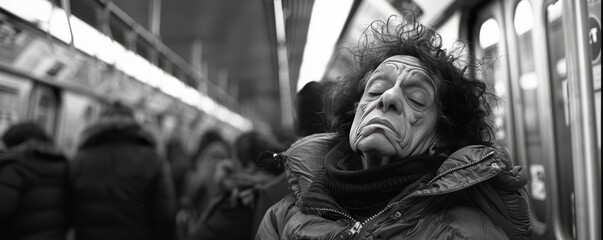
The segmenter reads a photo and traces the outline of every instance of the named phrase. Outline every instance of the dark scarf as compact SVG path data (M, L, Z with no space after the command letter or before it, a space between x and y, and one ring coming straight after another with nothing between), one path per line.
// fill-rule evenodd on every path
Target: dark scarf
M407 190L404 191L407 187L418 180L422 177L436 170L441 161L435 161L424 156L419 156L401 161L395 161L384 166L367 169L362 169L362 163L361 156L351 150L347 142L341 142L325 156L325 168L316 177L309 192L323 192L333 197L338 204L357 218L363 219L374 214L385 207L391 199L403 192L411 192ZM311 193L310 197L316 196Z

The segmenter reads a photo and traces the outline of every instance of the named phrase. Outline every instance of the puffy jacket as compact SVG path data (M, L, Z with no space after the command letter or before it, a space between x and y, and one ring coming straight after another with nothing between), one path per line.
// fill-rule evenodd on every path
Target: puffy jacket
M67 162L64 156L49 143L31 140L13 148L0 156L0 239L19 240L55 240L64 239L67 228L66 211L66 190Z
M302 139L292 145L290 149L281 154L288 178L289 184L293 192L268 210L258 230L256 239L424 239L524 239L531 233L528 201L526 192L523 188L527 181L524 169L512 168L506 152L486 146L468 146L450 155L443 163L431 178L424 178L416 182L411 193L393 198L384 209L362 222L356 220L344 209L337 204L327 207L304 206L303 202L316 172L322 170L324 157L334 144L334 134L317 134Z
M155 142L151 134L129 118L112 117L103 119L84 131L82 144L72 162L71 171L71 211L77 240L103 239L145 240L152 239L162 240L171 239L173 234L175 207L175 196L167 162L160 157L155 149Z

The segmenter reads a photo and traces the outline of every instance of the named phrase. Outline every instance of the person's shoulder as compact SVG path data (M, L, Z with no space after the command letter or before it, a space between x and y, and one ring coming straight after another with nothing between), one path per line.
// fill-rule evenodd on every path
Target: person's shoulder
M331 149L337 141L336 134L332 133L321 133L307 136L298 140L290 146L291 147L282 153L276 155L277 157L284 167L290 187L296 195L298 197L308 188L314 177L314 173L323 166L323 161L325 156Z
M295 207L296 199L296 197L292 194L288 194L269 208L267 211L267 215L280 216L286 216L291 214L290 212L293 207Z
M448 229L454 232L454 236L462 236L462 239L509 239L501 227L497 225L489 218L487 214L477 207L473 206L462 205L449 208L443 215L440 222Z
M316 149L314 150L323 149L326 151L331 147L336 140L337 136L336 133L318 133L316 134L309 135L299 139L292 144L286 152L287 153L292 153L303 152L309 149Z

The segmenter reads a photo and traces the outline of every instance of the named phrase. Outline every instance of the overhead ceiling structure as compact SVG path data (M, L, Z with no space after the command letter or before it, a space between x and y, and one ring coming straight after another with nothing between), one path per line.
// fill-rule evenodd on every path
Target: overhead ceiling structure
M252 119L258 124L268 126L277 132L282 130L278 67L274 0L153 0L112 0L114 4L142 26L156 34L165 45L205 76L211 85L215 85L219 91L205 91L213 99L219 99L225 95L231 95L235 110ZM286 42L288 57L289 80L297 79L314 0L282 0L282 10L285 22ZM199 89L203 92L204 88L200 85Z
M309 30L310 20L315 0L70 0L73 14L104 32L117 41L183 81L218 102L254 121L256 127L270 130L282 137L292 136L292 101L295 93ZM364 19L369 22L382 15L383 9L387 12L397 12L396 9L414 9L421 14L425 13L413 0L384 0L370 1L354 0L338 42L356 41ZM335 51L331 56L331 60L323 79L334 79L352 65L348 58ZM152 36L133 37L126 31L115 31L117 28L145 28L144 33ZM103 6L110 6L111 11L104 11ZM157 51L157 45L167 49ZM59 4L66 1L53 0ZM161 60L167 57L169 61Z

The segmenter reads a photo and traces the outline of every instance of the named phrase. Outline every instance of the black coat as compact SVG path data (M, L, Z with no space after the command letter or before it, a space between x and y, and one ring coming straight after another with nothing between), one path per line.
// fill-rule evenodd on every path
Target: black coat
M175 205L175 196L167 162L160 157L155 149L155 142L150 133L130 119L126 118L104 119L87 129L84 133L82 144L72 163L71 170L71 199L73 222L77 240L106 239L142 240L153 239L163 240L171 239L173 232Z
M33 141L29 141L13 148L0 156L0 239L19 240L54 240L65 239L65 233L67 228L66 213L66 198L67 162L63 155L48 143Z

